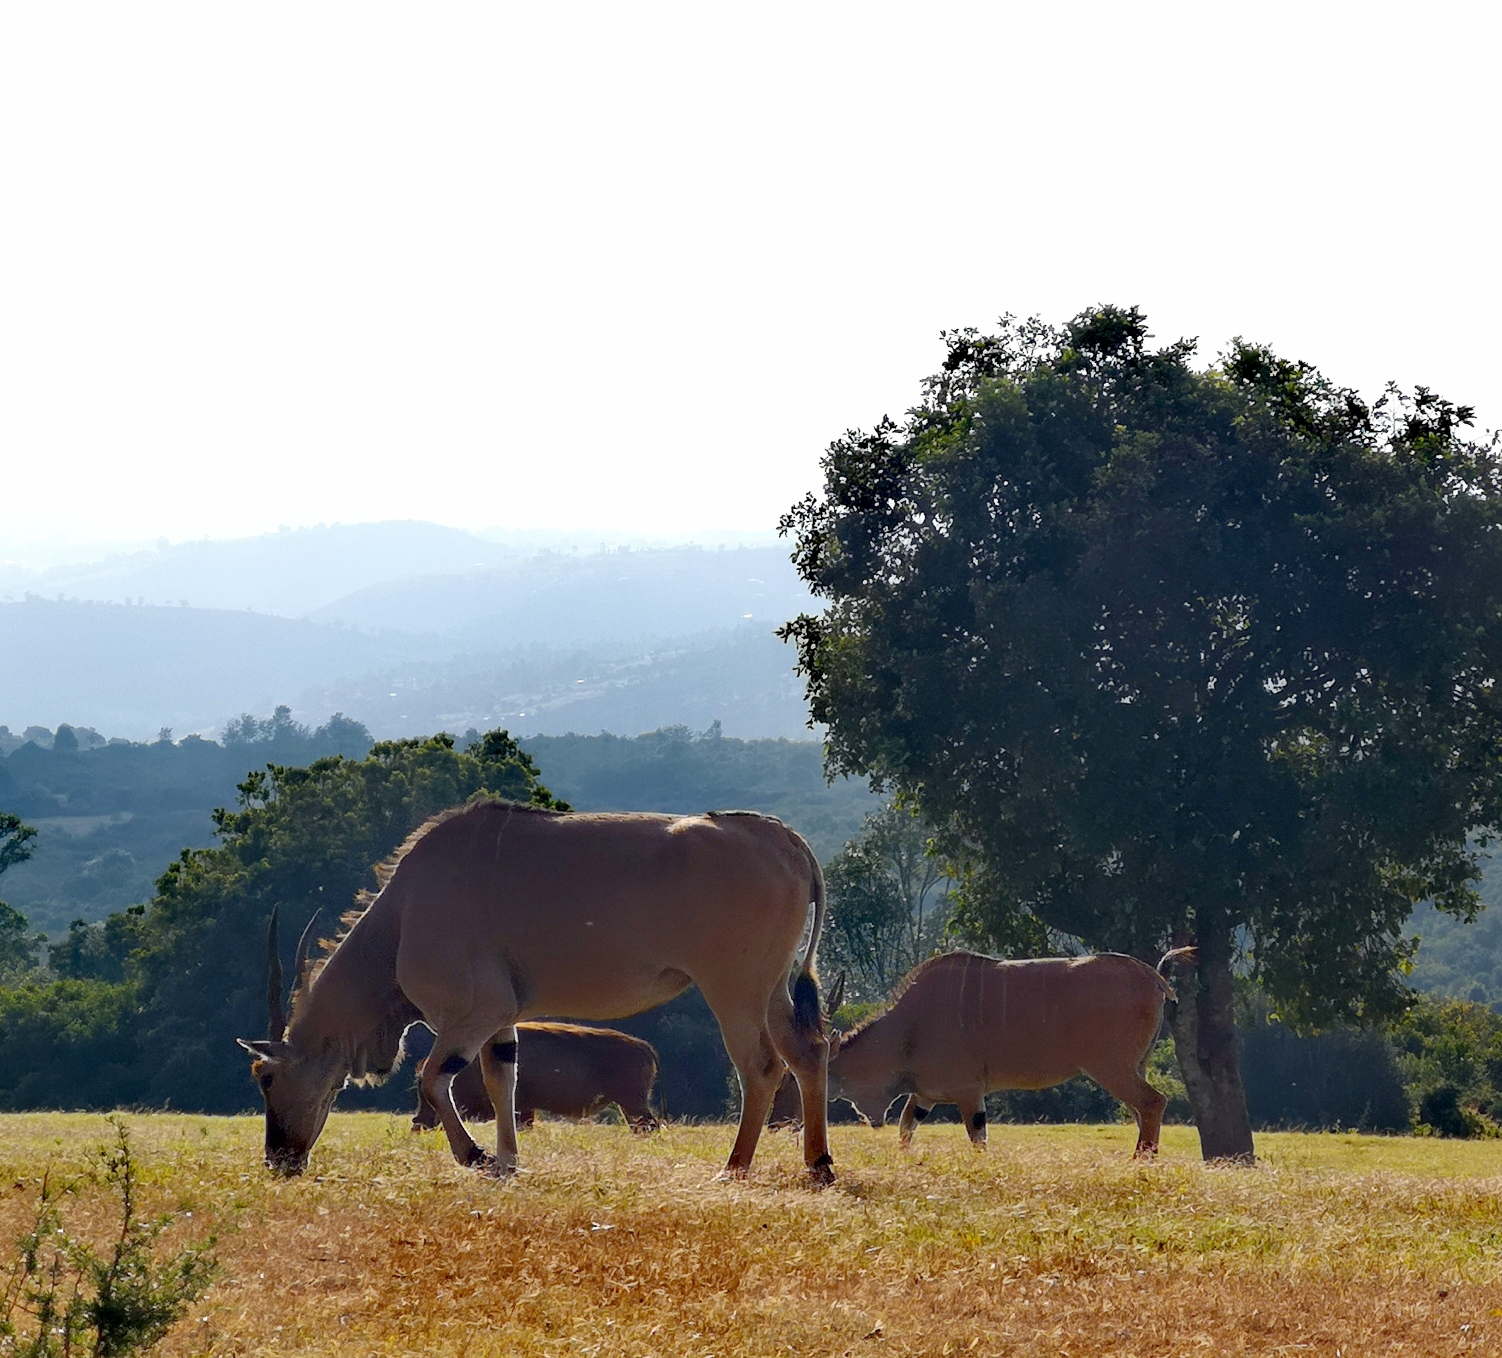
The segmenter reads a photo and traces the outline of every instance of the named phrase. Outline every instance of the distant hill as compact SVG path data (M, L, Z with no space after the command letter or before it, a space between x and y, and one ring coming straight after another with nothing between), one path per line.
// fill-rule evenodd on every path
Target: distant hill
M418 521L389 522L304 528L240 539L190 542L32 573L16 566L0 567L0 598L22 599L29 592L43 597L157 605L236 609L300 617L347 594L383 581L436 572L459 572L521 559L521 551L460 530Z
M118 735L142 738L167 725L180 733L207 729L245 710L265 711L312 686L387 665L398 657L432 650L399 633L380 638L352 630L248 612L191 608L32 600L0 605L0 720L17 730L34 723L51 727L66 721ZM315 713L315 724L329 714Z
M811 597L782 547L711 550L683 547L652 551L611 551L584 555L544 553L514 561L501 568L396 580L371 586L312 611L314 621L420 633L440 633L467 649L543 644L573 646L682 636L751 621L773 626L810 607Z
M627 736L675 724L704 730L718 720L725 735L749 739L772 736L803 741L811 737L802 682L792 670L790 650L772 634L769 624L748 624L654 643L567 647L530 646L500 653L466 652L447 659L416 659L303 692L294 706L307 713L356 712L380 738L440 728L456 731L500 725L524 735L609 732Z
M1416 911L1409 924L1408 934L1420 937L1421 945L1409 983L1419 989L1449 997L1480 1002L1502 1010L1502 857L1493 856L1478 889L1487 908L1473 924L1464 924L1425 905Z
M526 734L608 730L625 735L681 722L703 728L718 719L727 735L803 737L808 715L790 651L772 637L773 628L811 603L781 547L682 548L518 555L506 564L368 583L295 619L241 609L49 599L33 593L21 602L0 603L0 720L15 730L67 721L139 740L163 727L208 733L235 713L289 703L301 720L316 725L338 710L354 713L382 737L501 723ZM342 543L351 549L344 580L378 571L380 550L389 549L389 569L485 546L479 539L423 524L387 524L280 534L238 543L201 545L205 589L289 605L329 595L328 559ZM198 547L172 548L139 570L189 570ZM130 578L105 573L92 586Z

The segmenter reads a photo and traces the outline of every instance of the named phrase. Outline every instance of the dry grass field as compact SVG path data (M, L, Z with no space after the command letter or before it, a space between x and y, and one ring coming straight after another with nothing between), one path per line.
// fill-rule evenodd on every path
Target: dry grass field
M1502 1141L1463 1143L1337 1135L1263 1135L1256 1169L1205 1168L1190 1130L1169 1128L1158 1164L1133 1164L1128 1127L993 1127L990 1153L972 1153L959 1126L926 1126L912 1155L898 1152L895 1129L833 1128L839 1184L825 1193L803 1187L794 1137L768 1134L749 1182L713 1182L732 1136L729 1127L679 1127L642 1139L618 1127L544 1123L522 1137L525 1172L509 1185L482 1181L456 1168L437 1133L411 1135L401 1118L335 1115L303 1180L275 1181L259 1165L260 1120L158 1115L129 1117L150 1209L185 1211L178 1238L218 1232L221 1279L156 1352L172 1354L575 1355L1085 1355L1502 1353ZM81 1176L62 1208L71 1228L103 1233L111 1203L85 1176L89 1151L111 1135L102 1117L15 1114L0 1119L0 1238L7 1243L28 1224L41 1174Z

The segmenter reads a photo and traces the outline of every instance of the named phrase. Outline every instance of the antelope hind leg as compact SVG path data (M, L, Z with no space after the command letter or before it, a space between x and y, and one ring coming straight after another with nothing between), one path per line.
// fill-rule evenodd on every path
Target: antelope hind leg
M803 1146L805 1163L811 1180L816 1186L826 1186L835 1179L827 1131L829 1041L822 1032L801 1029L796 1025L792 1003L784 986L779 988L768 1005L769 1034L776 1052L792 1071L798 1084L803 1114ZM782 1078L779 1070L773 1080L773 1095ZM762 1109L761 1118L765 1122L767 1109Z
M722 1019L722 1029L728 1053L736 1069L742 1088L742 1105L737 1137L721 1178L744 1178L749 1169L778 1084L783 1072L783 1061L778 1055L765 1028L749 1022L734 1025Z
M1158 1153L1162 1119L1167 1103L1167 1098L1136 1071L1128 1069L1096 1072L1088 1070L1084 1072L1115 1097L1132 1108L1139 1127L1139 1136L1133 1156L1138 1159L1153 1159Z

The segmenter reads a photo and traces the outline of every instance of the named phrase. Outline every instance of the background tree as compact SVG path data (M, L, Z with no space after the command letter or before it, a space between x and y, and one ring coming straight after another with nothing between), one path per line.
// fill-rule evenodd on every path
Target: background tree
M13 984L35 966L40 938L30 934L27 917L0 900L0 985ZM16 863L24 861L31 856L36 831L11 813L0 812L0 874Z
M935 950L942 937L947 914L946 880L939 861L928 853L928 831L909 811L893 804L867 816L859 833L831 860L826 871L830 906L820 947L821 966L826 976L842 971L847 977L847 995L852 1002L883 1002L906 973Z
M0 811L0 873L14 865L31 857L37 832L34 828L23 823L19 817L13 814Z
M1311 369L1239 340L1217 366L1196 371L1191 342L1150 349L1142 315L1106 307L1057 330L1035 322L948 336L949 356L905 421L847 435L827 451L823 497L810 496L784 519L799 571L828 608L789 624L833 772L867 773L920 808L950 853L969 864L961 920L979 936L1005 941L1044 926L1149 958L1169 942L1196 942L1200 960L1172 1019L1177 1051L1206 1156L1250 1156L1252 1141L1238 1061L1231 979L1236 953L1292 1025L1378 1020L1405 1008L1403 923L1418 900L1465 918L1475 913L1476 833L1502 821L1502 468L1496 447L1463 437L1473 414L1422 389L1369 405Z

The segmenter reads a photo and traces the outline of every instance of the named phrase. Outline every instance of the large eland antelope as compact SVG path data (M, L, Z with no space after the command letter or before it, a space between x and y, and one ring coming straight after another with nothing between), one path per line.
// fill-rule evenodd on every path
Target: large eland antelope
M1139 1128L1136 1157L1156 1155L1166 1098L1145 1079L1145 1063L1158 1034L1165 999L1174 997L1163 970L1194 949L1182 948L1166 953L1157 970L1131 957L1115 954L1005 961L962 951L938 956L918 966L903 983L890 1009L836 1040L827 1068L830 1097L848 1099L869 1122L880 1123L893 1099L907 1094L899 1125L901 1146L910 1147L915 1125L938 1103L957 1103L973 1144L983 1149L986 1141L985 1095L1002 1089L1047 1089L1083 1072L1133 1109Z
M273 935L268 943L269 1038L245 1042L266 1103L266 1160L281 1172L301 1173L338 1091L348 1079L380 1081L397 1065L405 1028L420 1018L436 1033L420 1087L437 1111L456 1160L503 1175L516 1170L515 1092L518 1020L549 1014L600 1020L622 1018L663 1003L696 983L716 1016L743 1089L740 1127L724 1173L737 1177L747 1173L784 1063L794 1071L812 1110L804 1129L804 1158L815 1183L833 1180L824 1113L828 1049L813 966L824 913L824 884L817 860L803 839L775 818L739 811L693 816L561 813L498 801L479 801L429 819L376 873L380 887L320 966L309 966L304 935L290 1022L282 1011ZM477 1053L497 1119L496 1154L488 1158L466 1131L451 1097L451 1080ZM807 946L797 955L812 900L814 911Z
M658 1126L651 1108L651 1094L658 1072L657 1053L649 1042L616 1030L553 1022L517 1024L518 1056L514 1104L518 1126L531 1125L537 1111L582 1120L614 1105L635 1132L650 1132ZM460 1116L467 1120L490 1121L495 1115L479 1061L473 1061L453 1078L450 1092ZM438 1126L438 1110L419 1091L419 1105L411 1123L414 1131Z

